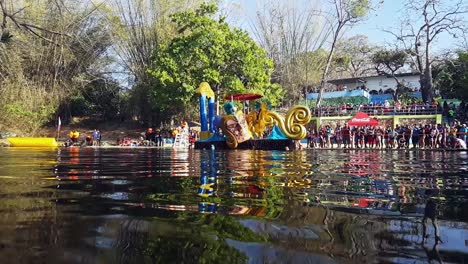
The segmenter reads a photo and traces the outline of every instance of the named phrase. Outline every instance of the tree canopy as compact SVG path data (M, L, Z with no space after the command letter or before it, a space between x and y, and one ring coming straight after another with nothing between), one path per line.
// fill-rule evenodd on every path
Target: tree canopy
M406 0L406 9L408 13L402 23L398 32L386 31L392 34L396 38L396 42L402 51L407 53L412 60L413 67L420 75L420 82L423 101L428 102L432 102L434 95L434 91L432 71L433 64L436 59L434 55L434 45L439 39L445 35L450 35L455 36L458 34L466 34L466 20L463 16L468 13L467 6L463 4L463 0L421 0L417 1L411 0Z
M372 62L372 57L377 48L369 43L367 36L361 35L357 35L338 42L336 46L336 55L333 61L335 71L345 76L342 77L348 77L357 78L369 75L375 73L375 68Z
M443 63L439 65L434 68L435 85L443 96L449 98L457 98L466 101L468 100L468 51L459 51L455 59L446 59Z
M110 60L107 51L111 45L109 27L106 26L105 11L102 7L84 3L80 8L68 9L75 1L38 1L33 5L28 5L22 1L0 0L0 18L3 22L0 27L2 37L0 43L0 111L0 129L6 128L21 129L24 133L33 134L50 121L54 119L56 112L69 113L71 98L97 83L109 83L110 78L105 73ZM67 118L63 115L62 120ZM114 108L110 111L116 112Z
M320 98L330 78L361 77L370 73L376 66L379 73L390 77L410 70L420 74L421 90L425 101L431 101L434 86L445 96L466 99L466 43L456 58L448 58L442 62L434 49L434 43L448 35L466 36L466 7L461 0L405 0L408 14L399 31L387 31L395 36L394 46L375 52L376 48L367 43L367 39L359 35L342 40L346 29L365 19L367 13L383 1L375 0L328 0L328 5L321 5L321 0L291 2L267 0L263 6L259 6L252 34L257 42L252 39L246 31L232 27L220 13L232 15L229 10L220 12L215 4L201 4L204 0L140 0L82 1L78 6L74 0L38 0L32 1L0 0L0 98L0 128L21 131L29 135L41 135L41 128L53 123L59 117L66 124L78 116L124 121L131 120L147 125L167 126L172 119L197 118L196 90L201 82L208 82L216 93L218 101L222 101L225 93L260 92L273 106L296 104L304 97L304 93L320 88Z
M267 56L273 60L274 64L274 70L272 74L272 81L281 85L285 91L283 102L297 102L303 98L303 89L307 87L317 87L320 80L320 76L326 56L321 48L323 44L327 29L319 26L323 19L316 10L319 4L318 0L304 1L282 1L266 0L256 14L255 21L251 24L253 36L262 48L266 50Z
M213 16L217 10L216 5L202 4L199 8L193 11L178 12L171 17L176 26L180 35L168 43L160 45L153 53L153 66L148 70L157 81L157 85L152 92L152 97L157 98L156 111L163 111L176 112L181 111L183 106L193 100L198 86L202 82L208 82L216 93L220 96L230 93L253 92L262 93L274 106L282 95L281 87L270 84L270 77L273 67L272 61L267 58L265 51L258 46L249 36L247 32L236 28L232 28L225 22L224 18L214 19Z

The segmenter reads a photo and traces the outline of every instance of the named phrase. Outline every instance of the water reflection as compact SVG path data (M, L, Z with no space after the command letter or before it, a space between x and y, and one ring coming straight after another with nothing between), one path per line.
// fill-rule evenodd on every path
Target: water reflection
M151 149L70 149L38 150L0 149L0 225L0 257L17 260L12 262L23 263L37 260L49 263L103 263L200 262L217 263L225 261L258 263L295 262L327 263L382 262L388 263L468 262L468 165L467 152L418 151L313 150L292 152L236 150L232 151Z

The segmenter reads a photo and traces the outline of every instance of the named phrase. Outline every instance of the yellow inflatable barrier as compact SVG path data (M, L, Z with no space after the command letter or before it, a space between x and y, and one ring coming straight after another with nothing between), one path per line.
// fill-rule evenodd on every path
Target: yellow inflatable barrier
M12 147L57 147L58 145L57 141L53 138L44 138L24 137L19 137L15 138L7 138L8 141Z

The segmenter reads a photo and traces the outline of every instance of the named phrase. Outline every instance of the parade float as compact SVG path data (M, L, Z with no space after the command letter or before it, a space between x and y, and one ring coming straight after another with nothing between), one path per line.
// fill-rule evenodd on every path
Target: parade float
M200 139L195 142L195 149L207 149L211 148L220 149L248 149L271 150L292 150L297 148L298 142L306 137L307 133L306 125L311 121L311 113L309 108L305 106L299 105L293 107L283 116L276 112L269 110L267 102L256 102L257 107L250 109L247 107L242 110L237 110L234 101L241 101L243 106L247 102L260 99L263 95L255 94L231 94L224 96L227 101L223 106L224 115L215 115L215 95L208 83L203 82L199 88L198 93L200 105L200 122L201 126Z

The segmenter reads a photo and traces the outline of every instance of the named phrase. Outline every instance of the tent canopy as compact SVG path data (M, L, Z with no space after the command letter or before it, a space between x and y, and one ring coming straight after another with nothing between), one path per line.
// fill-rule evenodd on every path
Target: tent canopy
M374 126L378 125L378 121L376 119L369 117L366 113L362 112L358 112L348 123L349 126L368 126L366 125Z

